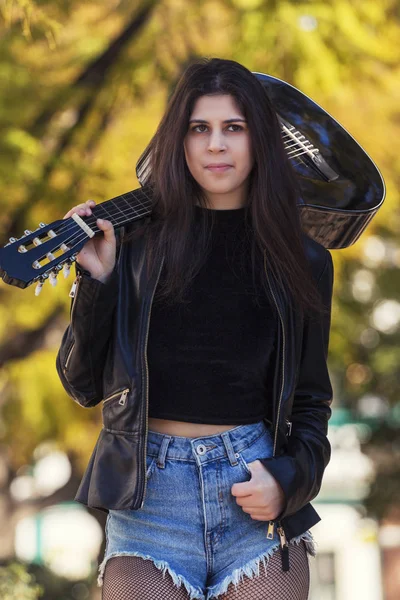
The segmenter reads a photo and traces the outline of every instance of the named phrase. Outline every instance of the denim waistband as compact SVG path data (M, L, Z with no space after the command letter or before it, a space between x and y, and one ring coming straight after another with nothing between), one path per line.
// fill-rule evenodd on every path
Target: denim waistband
M263 420L255 423L240 425L229 430L217 434L201 436L193 438L160 433L152 430L148 430L147 454L156 456L158 466L163 467L166 459L173 459L192 462L208 462L228 457L233 466L238 463L236 454L250 446L258 439L270 430L266 422Z

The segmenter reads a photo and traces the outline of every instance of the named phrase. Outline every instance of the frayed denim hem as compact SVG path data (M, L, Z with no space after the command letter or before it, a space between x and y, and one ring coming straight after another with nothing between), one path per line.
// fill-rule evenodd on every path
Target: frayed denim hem
M278 541L275 546L273 546L266 552L253 559L241 568L236 569L229 575L224 578L223 581L213 586L208 588L207 600L209 600L227 592L228 586L233 583L236 591L238 585L244 578L246 576L251 579L255 574L258 578L260 574L260 564L263 564L265 575L266 573L266 567L272 555L280 549L280 542ZM310 531L309 531L289 540L289 546L295 544L299 545L302 540L305 542L307 553L313 556L316 556L315 541Z
M316 556L316 542L313 536L309 530L304 533L296 537L291 539L288 544L292 544L296 543L298 545L302 540L305 542L306 548L308 554L314 557Z
M162 560L157 560L150 556L137 552L115 552L106 557L99 566L99 574L97 580L98 587L102 587L105 567L108 560L113 557L120 556L135 556L143 558L145 560L151 560L157 568L163 571L163 576L164 578L167 571L171 576L175 585L179 587L183 584L189 595L190 600L198 599L201 600L206 600L202 590L193 586L182 576L175 573L166 561Z

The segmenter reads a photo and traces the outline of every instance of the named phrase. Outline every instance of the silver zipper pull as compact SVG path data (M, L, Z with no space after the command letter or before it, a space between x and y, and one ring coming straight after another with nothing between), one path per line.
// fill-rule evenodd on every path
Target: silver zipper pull
M269 521L267 535L267 539L273 539L274 533L274 525L275 527L274 521Z
M74 298L75 296L75 291L77 284L77 278L76 278L73 283L72 285L69 293L69 297Z
M127 389L122 392L122 393L118 403L120 404L118 405L124 406L126 404L126 400L129 390Z
M290 436L291 435L292 427L292 422L287 419L286 418L286 423L288 431L287 434L287 436Z

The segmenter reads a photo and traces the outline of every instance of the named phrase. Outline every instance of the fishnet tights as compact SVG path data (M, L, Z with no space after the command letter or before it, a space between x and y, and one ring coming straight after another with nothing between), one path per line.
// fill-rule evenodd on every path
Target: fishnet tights
M134 556L121 556L112 558L107 561L104 576L102 600L188 600L190 596L182 584L179 588L174 584L172 578L167 571L163 577L162 571L157 568L151 560L147 560ZM236 587L231 583L226 593L218 596L218 600L307 600L309 588L309 567L308 558L304 541L299 544L290 544L290 571L282 571L280 551L274 553L269 560L266 570L260 564L259 577L255 576L251 579L246 576Z

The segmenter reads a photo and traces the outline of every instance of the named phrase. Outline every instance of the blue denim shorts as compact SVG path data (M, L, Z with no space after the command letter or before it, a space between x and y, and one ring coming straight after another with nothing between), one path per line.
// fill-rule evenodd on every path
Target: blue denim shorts
M239 506L230 491L234 483L250 480L252 475L248 464L257 459L273 456L273 439L268 425L264 420L256 423L240 425L222 433L194 438L168 435L149 430L147 448L147 487L144 505L140 510L109 510L106 524L106 546L104 559L99 567L98 585L102 586L105 564L110 557L131 555L150 560L164 573L169 572L176 586L184 585L190 597L205 600L223 594L231 583L236 586L246 576L258 575L261 562L265 570L270 556L279 549L280 541L275 526L273 539L267 539L268 521L255 520ZM304 540L308 553L315 556L314 540L309 530L290 540L289 545Z

